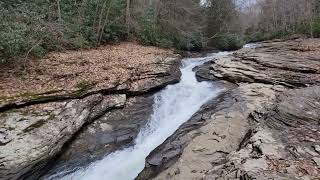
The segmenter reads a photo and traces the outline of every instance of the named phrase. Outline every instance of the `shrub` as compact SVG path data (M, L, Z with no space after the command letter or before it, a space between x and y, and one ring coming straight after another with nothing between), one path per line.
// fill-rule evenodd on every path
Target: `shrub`
M221 50L228 50L226 51L232 50L236 50L242 48L245 43L243 39L238 35L230 34L223 34L225 35L220 35L216 37L209 42L209 46L211 46L217 48Z
M57 13L57 5L56 1L39 0L19 1L10 0L6 3L0 2L0 62L8 62L25 57L29 52L28 56L33 56L40 57L49 51L67 49L75 49L91 47L98 45L101 43L118 40L125 37L125 32L123 12L126 2L125 0L120 0L106 1L106 4L101 4L101 0L81 1L75 3L75 1L60 1L61 11L61 22ZM116 17L118 18L106 21L106 15L100 17L100 12L106 12L109 8L109 17ZM102 30L100 34L97 33L98 26ZM106 25L103 29L101 24ZM112 5L112 9L107 7Z
M313 23L313 36L317 38L320 38L320 20L319 20Z
M280 38L284 38L294 33L288 30L284 29L276 29L278 30L270 31L271 32L260 31L252 33L247 32L245 36L245 41L248 42L256 42L263 41L267 40Z
M176 38L174 42L175 42L174 45L177 49L184 50L199 51L203 48L202 44L202 40L203 38L201 34L202 33L194 32L193 33L187 34L183 36L178 36L178 38Z
M0 33L0 61L2 62L6 62L16 56L20 55L27 50L28 46L27 33L27 29L25 24L13 23L11 24L6 24L1 26Z
M245 38L246 42L255 42L273 39L280 38L287 38L291 36L292 35L298 35L304 37L304 36L311 37L311 24L312 26L312 33L313 37L318 38L320 37L320 20L311 23L299 24L293 25L286 28L287 29L281 28L277 29L273 31L262 31L252 32L250 31L245 34Z

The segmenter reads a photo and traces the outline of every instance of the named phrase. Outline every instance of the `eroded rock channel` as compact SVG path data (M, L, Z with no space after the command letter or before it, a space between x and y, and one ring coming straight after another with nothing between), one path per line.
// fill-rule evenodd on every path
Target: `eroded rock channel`
M319 153L320 135L320 82L320 39L299 40L265 42L261 43L254 49L246 48L239 50L232 55L207 63L198 69L197 74L199 80L225 80L235 83L237 87L231 89L205 106L160 146L147 157L145 169L140 173L137 179L250 179L318 179L320 175Z
M24 86L19 87L7 78L3 86L17 88L13 91L2 88L0 122L0 179L73 178L77 179L85 177L92 178L106 177L101 171L99 163L115 160L113 166L124 167L124 178L149 179L222 179L317 179L320 175L320 57L320 39L297 40L264 42L253 48L244 48L232 54L206 59L203 65L190 71L191 75L196 73L198 81L207 81L194 87L205 86L207 96L213 91L212 86L225 89L197 105L195 112L189 109L193 102L182 104L175 113L186 112L183 117L165 116L176 128L161 125L162 129L170 129L169 134L163 137L158 135L157 130L140 135L141 128L151 126L150 117L154 112L154 90L179 81L180 77L179 65L181 57L171 52L161 51L155 56L153 47L148 47L142 51L146 60L139 60L129 64L130 59L138 58L142 54L134 54L128 59L121 55L123 62L111 62L105 66L103 57L100 53L94 61L90 61L92 54L88 54L78 62L69 58L68 54L59 54L60 59L51 56L40 64L40 69L31 68ZM142 160L146 157L144 170L139 159L139 165L131 164L135 168L139 166L137 172L143 169L139 175L126 173L127 167L118 155L124 154L124 158L134 159L137 151ZM49 64L67 60L67 64L62 62L61 69L81 63L83 68L60 72L60 76L53 81L49 78L51 73L58 70L47 68ZM161 145L155 143L147 152L143 143L137 142L138 138L152 142L159 137ZM119 51L125 51L132 54L132 49L126 44L111 50L115 55ZM100 67L81 74L87 68L84 62L90 62ZM37 81L46 88L35 88L35 93L30 93L33 84ZM170 103L163 111L174 110L180 104ZM93 163L98 168L88 173L88 164ZM185 97L196 94L190 87ZM89 75L94 75L94 81L88 81ZM34 81L38 72L42 76ZM112 70L113 66L122 68L116 70ZM84 167L79 176L79 168ZM76 176L64 176L69 173ZM62 81L70 84L61 85Z
M189 120L192 115L197 112L200 107L205 103L216 96L224 90L223 86L216 83L202 82L198 82L195 76L194 68L216 57L228 55L230 53L212 53L207 56L198 58L187 58L182 60L182 65L180 69L182 74L180 82L176 84L167 86L164 90L156 93L153 97L153 112L148 117L144 117L148 121L142 128L136 127L139 132L137 136L133 138L134 140L131 145L120 149L109 154L104 153L105 157L101 158L90 164L83 167L79 167L73 171L60 171L48 177L48 179L60 179L64 180L75 179L79 180L92 179L115 179L119 180L134 179L143 168L145 159L151 151L155 149L158 146L185 122ZM131 125L130 121L126 126Z

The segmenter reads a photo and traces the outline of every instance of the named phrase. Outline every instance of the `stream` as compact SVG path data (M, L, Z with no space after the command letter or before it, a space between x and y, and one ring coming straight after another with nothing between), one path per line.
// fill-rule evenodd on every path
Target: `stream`
M181 80L179 83L167 86L165 89L155 94L154 99L153 112L146 126L141 129L140 132L134 142L133 146L117 151L105 157L101 160L95 162L86 167L81 168L76 171L61 177L61 175L66 173L62 172L51 177L48 179L75 180L95 180L99 179L116 180L133 180L143 169L145 165L145 160L149 153L162 143L177 130L180 126L191 118L201 107L203 105L223 91L223 88L214 86L211 82L198 82L195 75L194 68L214 58L222 57L231 54L228 52L210 53L206 57L196 58L187 58L182 60L182 65L180 69L182 73Z

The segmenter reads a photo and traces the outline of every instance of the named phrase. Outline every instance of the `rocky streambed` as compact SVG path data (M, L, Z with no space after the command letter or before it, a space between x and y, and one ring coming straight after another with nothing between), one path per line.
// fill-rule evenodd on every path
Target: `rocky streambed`
M319 149L320 139L320 39L312 39L298 40L263 42L253 49L247 48L241 49L230 56L221 58L205 64L197 70L198 80L226 80L237 85L206 105L160 146L147 157L145 169L140 173L137 179L250 179L320 179L320 153Z
M186 122L150 154L146 159L145 168L136 179L317 179L320 175L320 127L320 39L299 40L263 42L255 48L244 48L228 56L219 57L195 69L198 80L224 84L225 91L205 104ZM19 78L10 79L13 75L7 77L0 87L2 93L0 107L0 179L45 179L61 172L72 172L77 168L96 161L117 150L132 146L141 128L148 124L148 119L154 112L153 92L169 84L178 82L180 75L179 66L181 57L171 51L158 49L151 47L139 47L141 52L136 52L137 45L131 43L105 49L81 53L78 61L69 53L54 55L41 62L40 66L30 66L24 85L18 85L24 80ZM58 63L59 67L51 66Z

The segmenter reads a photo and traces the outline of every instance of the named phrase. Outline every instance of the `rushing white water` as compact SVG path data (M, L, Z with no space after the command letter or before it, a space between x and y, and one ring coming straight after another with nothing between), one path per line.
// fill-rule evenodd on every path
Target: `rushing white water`
M65 176L60 179L67 180L95 180L99 179L116 180L132 180L143 170L145 163L145 159L151 151L161 144L181 126L185 122L191 118L191 116L199 110L201 106L211 99L218 95L223 89L216 87L211 83L205 82L198 82L192 69L218 56L225 56L230 53L224 52L212 54L203 58L189 58L183 60L181 70L182 74L181 81L174 85L170 85L155 95L153 107L154 111L147 124L140 132L135 140L135 145L125 149L117 151L107 156L103 159L92 164L85 168L80 169L72 173Z
M254 49L259 47L262 45L255 43L251 43L244 45L243 48L252 49Z

